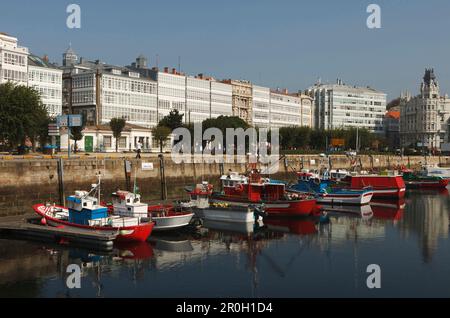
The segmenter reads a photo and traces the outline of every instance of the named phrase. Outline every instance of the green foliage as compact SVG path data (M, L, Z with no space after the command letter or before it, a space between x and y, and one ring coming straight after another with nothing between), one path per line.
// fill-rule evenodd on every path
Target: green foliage
M357 128L325 130L314 130L308 127L284 127L279 129L280 135L280 145L282 150L303 150L307 151L311 150L322 151L326 150L326 146L331 147L331 141L333 138L344 139L345 144L344 149L356 149L356 137L358 133L359 150L372 149L379 150L386 146L386 141L383 137L371 132L364 128L357 130Z
M75 141L74 146L74 152L77 152L78 149L77 142L78 141L82 140L84 127L80 126L81 127L74 127L70 128L70 138Z
M209 128L217 128L221 130L224 136L226 136L226 128L241 128L246 129L250 127L244 120L236 116L220 116L216 118L212 118L204 120L202 124L203 131L204 131Z
M45 141L48 137L48 130L49 116L45 107L42 103L40 95L35 89L29 87L7 83L0 85L0 143L5 144L7 149L11 150L16 148L20 145L24 145L26 138L30 138L33 143L37 140Z
M168 127L159 125L152 129L153 136L158 142L160 149L161 154L162 152L162 150L166 143L168 139L168 138L172 132L172 129Z
M118 152L118 140L121 136L122 132L125 127L126 123L125 119L121 118L112 118L110 122L110 127L113 133L113 135L116 141L116 152Z
M179 111L176 109L174 109L170 111L169 115L166 116L159 121L158 126L162 126L170 128L172 131L177 128L179 128L183 126L183 120L184 114L179 114Z

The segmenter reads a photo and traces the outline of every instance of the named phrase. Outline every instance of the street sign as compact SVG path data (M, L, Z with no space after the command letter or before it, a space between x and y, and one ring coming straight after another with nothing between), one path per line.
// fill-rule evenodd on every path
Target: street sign
M81 127L82 125L82 116L80 115L69 115L69 126L72 127Z
M82 126L82 116L80 115L59 115L61 116L57 116L57 123L58 127L78 127Z
M142 162L141 169L144 170L153 170L154 168L153 163L149 162Z
M57 116L57 126L60 127L67 127L68 125L68 116L66 115L61 115Z
M48 126L48 135L51 136L59 136L60 134L59 129L56 123L50 123Z

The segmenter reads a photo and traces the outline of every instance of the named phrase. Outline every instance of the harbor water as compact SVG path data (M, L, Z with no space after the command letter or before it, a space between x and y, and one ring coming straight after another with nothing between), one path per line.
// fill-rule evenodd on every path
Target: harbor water
M204 223L203 227L191 228L172 233L152 234L149 242L137 244L117 245L112 252L99 252L56 243L43 243L0 238L0 297L265 297L450 297L450 289L449 192L445 191L408 191L404 201L379 201L365 207L327 207L327 216L298 219L268 219L259 224L244 226L222 223ZM81 267L81 288L69 289L66 283L68 277L67 268L72 263ZM374 263L380 267L380 288L368 288L367 281L370 274L367 267Z

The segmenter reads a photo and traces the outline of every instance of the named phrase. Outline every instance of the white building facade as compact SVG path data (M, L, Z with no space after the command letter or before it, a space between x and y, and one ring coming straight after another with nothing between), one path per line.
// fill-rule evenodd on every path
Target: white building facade
M69 112L77 114L82 114L88 124L106 124L113 118L122 118L126 119L127 123L145 127L154 127L157 123L157 83L149 78L141 78L141 74L125 68L109 65L99 62L82 61L78 64L69 66L65 68L64 80L67 91L66 101L68 105Z
M132 152L136 151L137 142L140 142L142 146L141 149L145 152L149 152L157 149L152 149L152 136L151 129L135 125L127 124L124 128L120 138L115 139L109 125L86 126L83 132L83 138L76 142L78 151L87 152L116 152L116 143L119 152ZM60 141L60 151L67 151L68 143L67 130L62 130ZM75 141L70 139L70 145L72 152L75 147Z
M185 121L193 123L194 122L201 122L211 117L211 82L202 78L190 77L186 77L186 115Z
M332 129L356 127L362 128L366 128L373 132L379 133L383 133L383 120L386 109L386 94L368 87L367 88L345 85L339 79L336 84L332 85L326 84L317 84L307 90L307 94L314 98L314 127L318 129Z
M259 86L253 85L253 91L252 89L253 99L253 110L252 114L253 118L253 123L255 127L266 128L270 128L271 124L271 116L270 111L271 105L271 101L270 96L271 98L270 88Z
M163 73L157 70L153 70L151 74L153 79L157 84L157 103L158 121L169 114L171 110L175 109L178 110L180 114L185 114L186 110L186 76L177 72L174 68L170 74L167 67ZM186 116L184 118L186 121Z
M40 93L42 102L46 108L51 118L54 118L62 113L62 77L63 71L55 65L49 63L47 58L42 59L34 55L29 55L28 60L28 86L36 89Z
M210 81L211 87L210 85L211 95L211 115L210 113L211 118L216 118L220 116L232 116L233 112L232 111L232 85L212 80Z
M408 95L403 97L400 104L400 139L402 147L425 147L429 149L440 150L445 143L445 148L450 149L449 143L450 143L449 127L450 123L450 99L446 96L441 96L438 82L433 69L426 69L420 88L420 94L414 97Z
M270 94L270 128L277 128L295 126L301 126L301 99L297 96L289 94L287 91L282 92L280 91L272 91Z
M28 58L29 52L27 48L18 46L18 39L14 37L8 35L4 33L0 33L0 84L5 83L9 81L21 85L27 85L28 65Z

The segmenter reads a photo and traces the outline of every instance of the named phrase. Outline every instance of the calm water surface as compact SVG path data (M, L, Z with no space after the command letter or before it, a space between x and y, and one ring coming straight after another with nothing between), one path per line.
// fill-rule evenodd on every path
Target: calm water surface
M319 219L286 220L278 219L269 220L261 227L238 228L221 224L207 224L200 230L174 234L153 235L150 243L117 246L113 252L104 254L83 249L22 241L0 240L0 297L254 297L450 297L450 262L449 221L450 199L448 191L408 192L405 202L383 202L363 208L330 209L330 223L321 223ZM71 290L66 287L66 267L73 262L83 267L81 289ZM366 285L368 264L378 264L381 268L381 289L369 290Z

